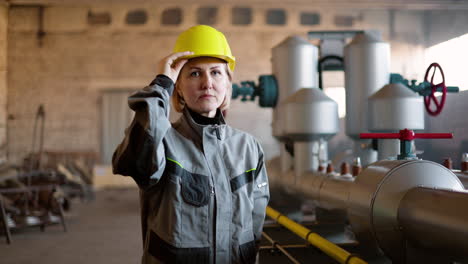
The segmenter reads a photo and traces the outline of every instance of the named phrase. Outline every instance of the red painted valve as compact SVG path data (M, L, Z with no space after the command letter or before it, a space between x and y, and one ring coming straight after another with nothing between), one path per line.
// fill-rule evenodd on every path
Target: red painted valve
M417 138L438 139L449 139L453 138L453 133L415 133L411 130L405 129L397 133L361 133L360 136L361 139L400 139L400 155L398 155L398 159L417 158L413 153L412 155L411 146L411 141Z
M425 108L430 115L435 116L439 114L442 110L446 100L447 88L445 84L445 77L443 71L441 67L438 63L432 63L428 68L425 74L425 79L424 77L425 82L430 83L431 93L424 97ZM440 72L442 77L442 82L438 83L439 84L434 84L434 78L437 68ZM435 95L436 89L442 89L442 95L439 101ZM432 68L434 68L430 81L428 79L429 74ZM431 107L432 101L435 106L434 111Z
M417 134L412 130L405 129L399 131L401 132L397 133L361 133L360 136L361 139L397 139L409 141L413 140L417 138L423 138L444 139L448 139L453 138L453 133L417 133Z

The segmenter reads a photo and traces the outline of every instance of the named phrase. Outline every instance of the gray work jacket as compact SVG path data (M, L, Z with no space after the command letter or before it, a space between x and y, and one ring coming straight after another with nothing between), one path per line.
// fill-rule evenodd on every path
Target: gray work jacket
M168 77L159 75L149 86L129 97L129 106L136 114L122 142L117 148L113 157L113 173L133 177L140 189L141 214L144 250L142 263L254 263L257 250L256 245L260 239L265 215L265 211L269 198L268 180L261 145L250 135L226 125L220 112L220 123L215 125L200 125L195 122L187 109L175 124L169 122L170 99L173 89L173 83Z

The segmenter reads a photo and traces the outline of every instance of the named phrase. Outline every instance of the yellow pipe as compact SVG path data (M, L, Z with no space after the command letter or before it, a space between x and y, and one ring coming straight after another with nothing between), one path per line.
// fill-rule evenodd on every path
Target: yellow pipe
M268 206L266 210L266 214L273 219L288 229L302 238L306 240L314 246L318 248L323 252L337 261L342 264L366 264L368 263L354 255L341 248L301 225L293 221L272 208Z

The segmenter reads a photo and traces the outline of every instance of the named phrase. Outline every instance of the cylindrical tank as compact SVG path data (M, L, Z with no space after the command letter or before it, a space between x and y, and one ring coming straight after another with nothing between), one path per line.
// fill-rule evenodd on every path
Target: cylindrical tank
M283 123L284 134L289 138L295 141L306 141L322 139L327 139L335 135L339 130L339 126L338 107L337 103L323 93L321 90L315 88L313 89L301 89L286 99L282 107L284 115Z
M359 133L363 133L368 132L367 113L368 109L367 104L368 97L388 83L390 74L390 48L389 44L382 41L379 35L367 32L362 34L358 34L344 49L346 100L346 134L352 138L359 139Z
M280 103L290 95L302 88L314 88L318 87L318 75L317 68L319 55L318 48L299 36L290 36L272 49L272 59L273 73L278 83L279 89L279 94L278 103Z
M403 85L398 83L386 85L368 98L369 131L376 132L397 132L402 129L419 130L424 129L424 109L423 98Z
M399 83L388 84L369 97L368 104L368 114L369 118L368 123L368 130L374 132L397 132L402 129L419 130L424 129L424 111L423 98L405 86ZM378 139L378 160L387 159L390 157L396 157L399 153L399 140L391 139Z

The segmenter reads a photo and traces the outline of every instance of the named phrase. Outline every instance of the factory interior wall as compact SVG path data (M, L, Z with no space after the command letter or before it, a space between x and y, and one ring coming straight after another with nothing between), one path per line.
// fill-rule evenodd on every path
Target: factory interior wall
M455 10L449 11L434 10L425 12L425 30L427 33L426 46L430 47L450 39L455 38L468 33L467 24L468 26L468 18L466 10Z
M8 27L8 4L4 1L0 1L0 161L6 161L6 144L7 110L7 47L8 41L7 37Z
M150 5L138 7L134 5L64 6L9 6L9 23L7 23L6 7L1 6L0 25L0 51L7 55L7 60L0 56L0 140L5 137L3 122L8 114L8 157L11 162L20 162L31 149L33 130L37 108L43 104L46 112L44 149L49 150L72 151L94 151L101 156L102 150L104 120L102 116L103 96L108 92L136 90L145 86L154 78L158 60L170 52L177 36L180 32L197 23L196 14L197 5L181 5L184 14L181 24L170 26L161 25L159 16L165 8L177 6L178 5ZM213 26L224 32L237 59L237 66L233 81L250 80L257 81L260 74L271 74L271 48L290 35L300 35L306 38L308 31L324 30L376 29L382 32L383 40L391 43L392 61L391 70L407 77L421 80L428 65L423 65L426 41L425 12L416 10L373 10L315 9L311 6L299 6L287 7L279 5L267 8L280 8L287 11L286 25L266 25L264 21L265 6L252 5L253 22L247 26L232 25L229 18L230 5L220 5L218 12L218 20ZM263 145L268 160L279 154L279 148L271 133L271 109L260 109L255 102L245 103L235 100L227 116L228 123L257 137ZM101 160L95 171L97 184L102 185L118 185L123 183L112 176L109 164ZM146 10L148 15L146 24L141 25L130 25L125 23L127 11ZM320 13L320 25L303 26L298 22L301 11ZM109 21L102 24L89 22L94 14L109 14ZM343 80L324 80L325 86L337 87L345 85ZM8 24L8 46L6 39L5 29ZM5 81L7 63L8 61L8 82ZM4 110L5 101L7 97L8 113ZM118 135L123 136L124 131L117 131ZM172 114L172 120L178 115ZM130 180L123 184L132 184Z

